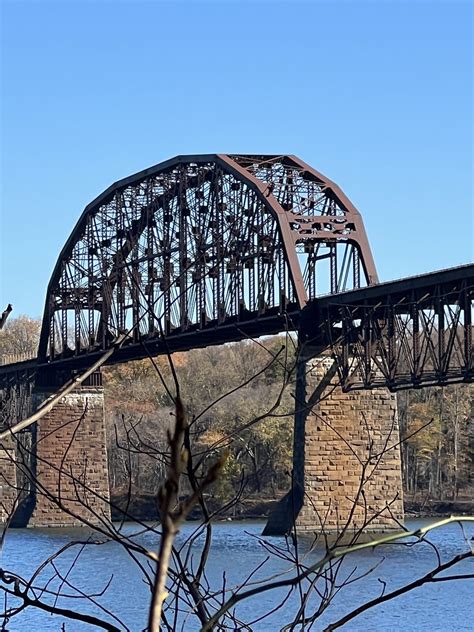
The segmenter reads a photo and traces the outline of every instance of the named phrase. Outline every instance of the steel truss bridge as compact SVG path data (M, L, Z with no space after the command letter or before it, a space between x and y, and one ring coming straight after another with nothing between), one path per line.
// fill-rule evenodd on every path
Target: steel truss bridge
M472 345L472 311L474 288L474 265L470 265L380 285L361 215L336 184L293 155L211 155L179 156L115 183L86 207L59 256L47 290L38 357L30 361L0 367L0 385L22 371L74 371L90 365L122 334L127 339L110 359L116 363L149 355L239 340L289 330L298 330L302 343L332 350L344 388L366 388L383 385L391 389L473 380L474 375Z

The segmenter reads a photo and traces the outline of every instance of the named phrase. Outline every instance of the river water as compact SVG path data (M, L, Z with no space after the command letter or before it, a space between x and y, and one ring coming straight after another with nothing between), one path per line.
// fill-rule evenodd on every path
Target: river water
M474 631L474 580L463 579L426 585L369 610L340 628L346 631L387 631L402 630L410 632L427 631ZM436 554L431 544L423 543L412 547L393 545L381 547L374 551L368 549L354 554L344 560L337 583L354 571L353 577L377 566L367 577L346 586L335 596L329 607L310 629L318 632L354 608L379 594L385 581L387 593L426 573L436 566ZM117 543L108 543L86 548L68 579L85 591L100 591L112 576L111 586L100 599L101 603L120 616L132 632L141 631L145 626L149 593L134 565ZM254 569L270 556L264 544L283 545L284 538L259 538L264 523L254 521L217 523L214 528L212 551L207 568L207 577L211 588L220 589L225 570L227 586L237 585ZM5 543L1 566L27 578L47 556L74 539L84 539L85 531L69 529L10 530ZM30 608L11 620L2 630L33 632L53 631L86 632L98 628L57 617ZM430 534L429 541L435 544L443 561L467 550L474 542L474 523L467 523L463 533L458 525L451 524ZM287 593L280 590L260 595L242 603L237 612L241 620L250 622L276 606ZM290 621L300 601L300 596L296 591L280 610L268 619L251 624L250 628L232 627L233 630L277 631ZM253 579L270 576L285 570L290 564L276 556L272 554ZM474 559L470 558L444 574L474 574ZM176 629L192 632L199 629L195 618L183 615ZM68 568L78 549L69 549L57 564L65 572ZM156 550L156 535L147 534L137 537L150 549ZM100 616L100 611L92 605L78 604L79 610ZM195 529L194 523L187 523L179 536L180 542ZM407 527L414 528L427 524L428 520L407 520ZM307 561L315 562L322 552L316 550L308 553ZM302 552L308 548L309 539L302 539L299 546ZM57 605L67 607L73 603L62 597ZM130 532L137 528L126 524L125 529Z

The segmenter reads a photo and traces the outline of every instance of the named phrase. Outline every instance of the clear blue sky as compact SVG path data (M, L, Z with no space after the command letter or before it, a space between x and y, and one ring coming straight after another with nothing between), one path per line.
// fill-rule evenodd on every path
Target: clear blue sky
M385 2L197 2L27 2L2 0L2 195L0 308L12 301L16 313L41 314L46 287L58 254L84 206L112 182L176 154L218 152L295 153L338 183L362 212L381 279L385 280L469 262L473 257L472 139L472 2L403 1Z

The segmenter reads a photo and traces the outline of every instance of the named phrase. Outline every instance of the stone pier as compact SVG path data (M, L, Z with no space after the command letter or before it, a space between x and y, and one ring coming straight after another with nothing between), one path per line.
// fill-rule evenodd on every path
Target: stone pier
M110 520L109 493L109 483L104 419L104 398L102 386L82 386L63 398L37 425L36 436L35 490L34 506L28 521L28 526L42 527L49 526L69 526L82 525L84 521L94 524ZM54 393L38 389L34 395L36 405Z
M292 490L284 497L268 520L264 533L268 535L287 534L295 524L297 532L317 532L323 530L328 533L337 534L347 525L349 534L361 529L366 533L375 533L397 528L403 519L402 481L396 396L383 388L345 393L337 386L338 378L331 358L327 356L307 357L301 356L297 371Z
M9 437L0 444L0 524L5 524L13 513L17 506L18 494L16 458L16 452L13 440Z
M15 527L78 526L83 524L96 525L110 522L109 483L104 413L104 397L100 371L89 376L84 384L65 396L38 422L3 440L0 445L0 523L5 523L11 518L10 524ZM30 381L24 397L19 398L20 386L16 384L8 391L3 392L3 429L11 427L37 410L41 404L57 393L59 387L73 377L67 372L43 371L35 375L34 383Z

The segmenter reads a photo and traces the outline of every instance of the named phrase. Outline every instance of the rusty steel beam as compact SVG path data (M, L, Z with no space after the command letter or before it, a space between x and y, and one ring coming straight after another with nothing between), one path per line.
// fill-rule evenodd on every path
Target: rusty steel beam
M107 350L117 335L126 335L126 341L113 357L118 362L163 353L271 334L287 329L298 330L302 342L320 349L332 349L345 388L371 388L382 384L392 389L472 380L472 265L379 285L377 274L361 214L336 184L295 156L208 154L176 157L115 183L86 207L60 254L48 286L37 363L38 370L74 371L87 366Z
M340 378L344 389L372 388L383 385L393 391L407 388L474 381L474 364L472 338L472 317L474 297L474 264L459 267L361 289L315 300L302 311L299 334L306 345L330 349L337 363Z
M179 156L115 183L86 207L60 254L48 287L39 350L40 363L73 360L82 363L105 350L116 335L127 331L128 356L132 357L144 342L155 349L188 348L203 341L221 342L241 339L244 331L258 336L286 326L289 315L293 320L306 303L320 294L373 283L377 277L361 216L340 189L332 182L293 156L210 155Z

